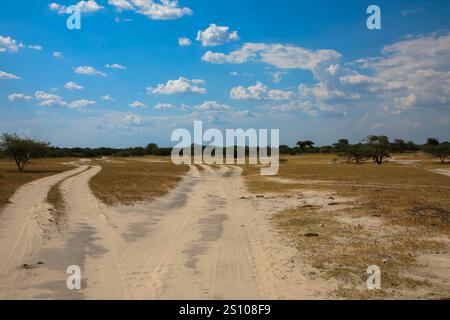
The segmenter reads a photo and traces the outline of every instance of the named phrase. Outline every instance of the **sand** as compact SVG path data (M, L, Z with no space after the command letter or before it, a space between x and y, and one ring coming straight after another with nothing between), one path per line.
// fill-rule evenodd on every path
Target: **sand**
M149 203L140 203L130 207L109 207L95 198L89 189L89 180L102 169L98 166L89 166L82 163L76 169L36 181L20 188L0 217L0 298L5 299L293 299L324 298L335 284L309 280L301 274L305 273L296 249L283 242L270 224L269 218L279 210L300 205L304 202L301 197L281 199L259 198L246 192L240 168L223 166L219 171L207 166L200 172L194 165L179 185L167 195ZM50 187L59 181L66 203L63 225L56 228L49 212L50 207L46 202L46 196ZM71 264L81 267L82 290L67 290L65 269Z

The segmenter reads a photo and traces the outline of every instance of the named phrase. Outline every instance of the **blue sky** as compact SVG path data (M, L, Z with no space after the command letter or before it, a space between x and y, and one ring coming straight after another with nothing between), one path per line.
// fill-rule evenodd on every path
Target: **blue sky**
M0 132L12 132L49 141L58 146L133 146L156 142L161 145L170 145L170 133L177 128L192 128L193 120L203 120L205 127L224 128L280 128L281 144L294 145L299 139L310 139L321 145L332 143L344 136L356 143L369 134L386 134L393 138L413 139L422 143L428 136L436 136L443 140L450 140L450 3L446 1L352 1L236 0L216 1L196 0L164 1L140 0L40 1L4 1L0 15ZM81 10L81 30L67 30L64 7L78 3ZM382 30L369 30L366 26L366 7L376 3L382 12Z

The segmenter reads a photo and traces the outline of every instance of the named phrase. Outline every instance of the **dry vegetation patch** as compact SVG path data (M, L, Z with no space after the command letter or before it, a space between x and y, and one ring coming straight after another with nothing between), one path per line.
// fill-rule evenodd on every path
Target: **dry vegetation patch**
M49 210L52 217L53 221L58 229L61 230L63 226L66 210L66 204L61 188L62 183L68 179L75 176L83 173L91 168L89 165L86 169L78 173L71 175L60 181L52 186L47 194L47 198L46 201L53 207Z
M142 159L121 159L113 162L103 161L96 161L92 163L102 166L102 170L94 177L90 181L90 187L93 192L100 200L109 205L120 204L127 205L131 205L136 202L150 200L156 197L164 194L176 186L186 172L189 171L189 167L185 165L177 166L172 163L169 158L162 158L157 161L152 161L152 159L140 158Z
M437 285L428 281L426 277L418 278L404 272L417 266L417 258L422 255L431 253L441 255L444 261L450 262L450 258L448 244L438 241L438 237L450 235L450 177L431 172L426 165L405 165L391 162L380 165L369 163L363 165L349 164L333 155L307 155L288 158L281 166L278 177L260 177L258 167L246 166L244 172L249 190L255 193L274 192L284 195L309 190L334 190L339 196L355 199L350 209L330 210L325 206L305 206L281 212L273 216L273 222L282 233L286 234L302 255L317 271L322 277L338 279L341 284L333 294L346 298L388 298L429 297L440 298L447 297L450 290L450 282ZM366 270L369 265L379 265L382 270L382 291L368 291L365 285L367 277Z
M65 162L73 161L75 159L60 158L55 159L48 159L32 160L26 168L24 172L19 172L14 161L4 159L0 160L0 208L7 204L10 198L19 187L34 180L53 175L69 170L73 169L73 167L68 165L64 165Z

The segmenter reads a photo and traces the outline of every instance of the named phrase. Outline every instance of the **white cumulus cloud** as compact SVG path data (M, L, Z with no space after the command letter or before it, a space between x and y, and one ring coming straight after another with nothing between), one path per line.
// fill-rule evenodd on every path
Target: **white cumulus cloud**
M76 83L71 81L71 82L66 83L64 86L66 89L71 90L82 90L83 88L84 87Z
M229 27L225 26L218 26L215 24L210 24L208 28L203 31L198 31L196 40L202 43L203 46L216 46L224 44L233 41L239 40L239 37L237 31L230 32Z
M68 104L68 107L71 108L76 109L85 107L89 105L95 104L97 102L93 100L81 99L79 100L75 100Z
M108 94L101 97L101 99L105 101L114 101L115 99Z
M219 104L219 103L213 100L209 100L211 101L206 101L199 105L194 106L194 109L199 110L205 111L210 110L231 110L232 108L231 106L223 104Z
M179 37L178 40L179 46L190 46L192 42L191 41L190 39L183 37Z
M139 101L135 101L131 103L130 102L129 106L135 108L143 108L148 107L145 104Z
M109 0L108 3L113 6L119 11L123 11L127 10L134 11L138 13L146 16L152 20L172 20L191 15L193 13L191 9L187 7L180 7L178 1L179 0L159 0L161 1L153 0Z
M5 51L13 52L17 52L19 48L19 46L17 43L17 41L12 38L8 36L7 37L1 36L0 37L0 52L7 52Z
M35 98L40 101L39 105L42 106L49 106L56 105L63 106L67 106L67 104L60 96L53 94L47 93L43 91L36 91L35 94Z
M14 101L30 101L34 98L31 96L29 96L22 93L14 93L7 96L10 101L16 102Z
M269 89L267 86L260 82L257 82L254 86L250 86L246 87L242 86L238 86L231 89L230 94L230 98L237 100L287 100L291 99L296 95L290 91L286 91L275 89Z
M176 107L172 104L168 103L158 103L153 107L156 109L173 109Z
M85 1L83 0L83 1L79 1L76 5L82 13L92 13L101 10L103 7L96 2L95 0L91 0ZM59 14L64 14L68 11L67 10L68 7L54 2L49 4L49 9L58 13Z
M0 79L10 79L17 80L22 78L18 76L10 73L5 72L0 70Z
M115 69L124 70L127 68L125 66L118 64L114 63L116 64L106 64L106 67L111 69Z
M169 95L179 93L188 93L205 94L207 90L203 87L206 82L200 79L192 79L192 80L182 77L178 79L174 80L170 80L165 84L158 84L157 88L148 87L147 90L148 93Z
M102 72L97 70L91 66L80 66L75 68L75 73L85 75L96 75L105 77L106 75L106 74Z

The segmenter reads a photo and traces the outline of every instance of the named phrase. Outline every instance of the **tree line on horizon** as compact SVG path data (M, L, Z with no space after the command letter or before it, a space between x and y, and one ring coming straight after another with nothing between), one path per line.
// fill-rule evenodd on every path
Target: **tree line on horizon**
M421 151L439 158L443 165L450 154L450 142L441 142L436 138L428 138L426 143L421 145L401 139L390 141L388 137L383 135L371 135L359 143L351 144L348 139L342 138L332 145L316 147L314 142L310 140L299 140L294 147L279 145L279 154L284 155L298 155L312 153L335 153L341 156L347 157L348 162L361 164L371 160L375 163L380 164L393 153L409 153ZM144 156L171 156L172 148L160 147L153 142L144 147L116 148L103 147L97 148L83 148L79 147L69 148L62 148L53 146L48 142L21 137L16 134L3 133L0 137L0 158L10 158L15 161L20 171L24 170L30 159L37 158L63 158L67 157L78 158L119 157ZM238 148L245 148L245 155L249 154L249 147L240 147L234 146L234 154L236 158Z

